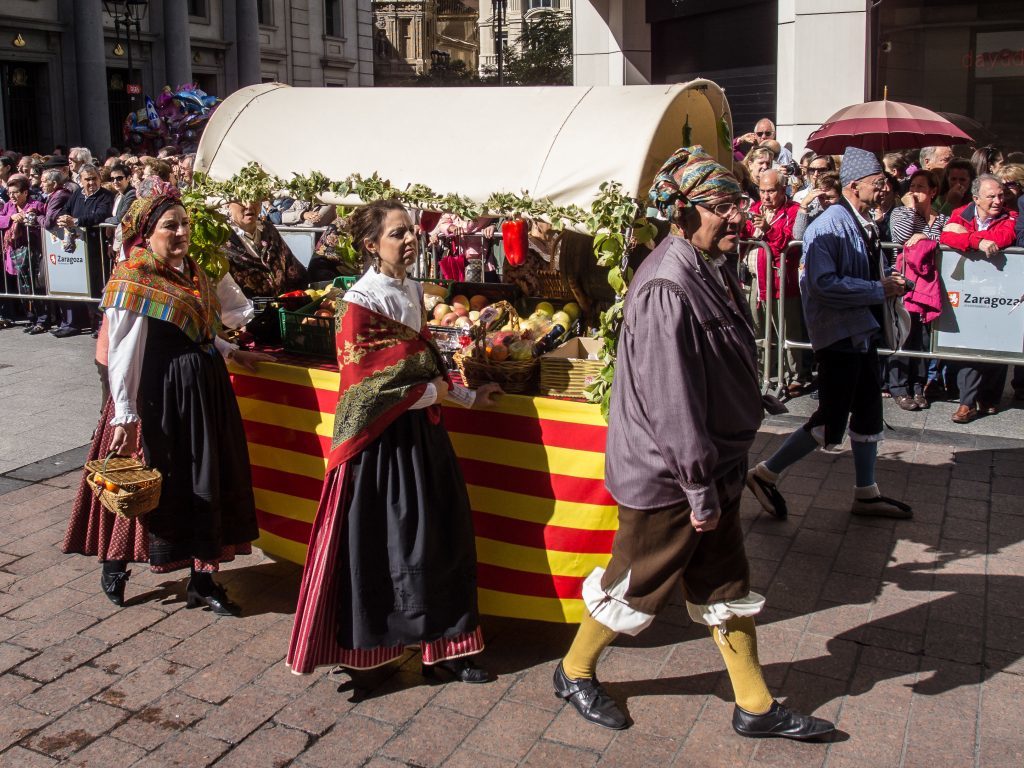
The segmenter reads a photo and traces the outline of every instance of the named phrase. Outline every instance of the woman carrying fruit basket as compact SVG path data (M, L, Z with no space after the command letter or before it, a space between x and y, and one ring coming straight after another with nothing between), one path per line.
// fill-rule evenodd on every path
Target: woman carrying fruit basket
M449 385L441 355L426 333L422 289L405 274L417 255L416 228L407 210L395 200L380 200L357 210L351 220L352 241L374 265L338 302L337 315L340 388L327 474L311 537L287 659L293 673L310 673L319 665L335 664L354 672L379 667L402 657L410 645L420 647L424 676L432 676L437 666L466 683L486 683L490 676L468 658L484 649L477 608L475 543L467 491L450 440L441 422L440 405L446 398L466 407L490 405L501 388L491 383L473 391Z
M129 452L141 443L147 464L159 470L164 478L157 508L140 517L129 519L104 511L83 479L64 541L63 552L96 555L103 561L101 589L115 605L123 606L128 562L148 562L158 574L190 567L191 575L186 591L188 607L207 606L220 615L238 615L239 609L212 577L221 563L251 551L251 543L258 535L245 434L222 355L250 369L270 356L242 351L218 337L220 305L213 282L189 255L189 219L176 189L164 188L154 196L136 200L125 222L125 240L140 238L140 244L114 269L101 303L109 333L109 373L111 393L89 457L99 460L109 452Z

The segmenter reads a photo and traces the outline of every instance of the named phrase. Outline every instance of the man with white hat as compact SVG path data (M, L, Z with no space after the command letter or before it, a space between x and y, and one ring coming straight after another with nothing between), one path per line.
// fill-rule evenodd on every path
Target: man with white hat
M878 231L868 212L877 204L884 186L883 166L873 153L852 146L844 153L840 176L844 197L815 219L805 232L800 287L807 329L819 370L819 405L805 425L791 434L776 453L747 472L747 486L767 512L781 519L787 516L786 502L775 485L782 471L819 447L831 452L840 448L846 431L850 437L855 469L855 487L851 510L852 514L905 519L913 516L909 505L881 495L874 478L878 444L883 438L883 425L880 371L877 352L885 322L883 306L888 298L905 294L908 286L901 274L887 275Z

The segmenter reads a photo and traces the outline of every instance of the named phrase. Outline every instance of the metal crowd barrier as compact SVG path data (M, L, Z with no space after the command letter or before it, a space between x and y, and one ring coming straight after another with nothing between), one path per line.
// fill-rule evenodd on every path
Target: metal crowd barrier
M6 300L99 303L103 287L109 278L112 262L110 251L114 235L115 225L105 224L83 228L48 230L37 224L31 224L28 240L28 256L26 264L15 275L8 274L6 268L0 271L2 278L0 299ZM92 272L98 267L100 271L99 281L93 280ZM100 255L91 252L95 242L99 243ZM89 236L92 232L98 234L98 242Z
M878 353L882 356L894 355L913 358L936 359L944 361L976 363L991 363L1003 365L1024 363L1024 338L1022 338L1020 351L1013 353L985 351L958 352L945 348L938 350L936 325L941 318L932 321L931 349L922 351L884 348L879 348ZM777 303L779 341L776 345L777 394L781 392L785 366L785 354L787 350L812 350L810 343L788 338L785 311L787 258L793 249L802 249L804 242L795 240L788 243L776 268L772 260L768 261L770 271L778 271L780 287ZM770 307L774 280L766 279L767 294L766 305L766 339L761 342L766 351L764 362L762 387L767 391L771 388L771 363L770 356L772 332ZM1005 256L1024 256L1024 248L1013 247L997 252ZM903 246L885 241L881 246L886 250L898 251ZM962 253L946 246L940 246L940 251L962 257ZM1017 300L1011 312L1024 305L1024 293ZM1024 276L1024 260L1022 260L1020 273ZM752 290L758 290L755 277ZM943 296L948 290L948 286L944 285ZM756 241L742 241L756 245ZM992 262L993 256L986 260Z
M297 259L302 263L304 267L308 267L318 240L327 227L295 226L274 225L276 229Z

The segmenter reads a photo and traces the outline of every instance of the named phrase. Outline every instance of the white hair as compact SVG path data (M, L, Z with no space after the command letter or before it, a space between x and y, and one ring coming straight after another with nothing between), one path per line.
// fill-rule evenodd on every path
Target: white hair
M86 147L74 147L69 150L68 156L70 160L73 156L77 160L86 163L92 163L93 161L91 150Z

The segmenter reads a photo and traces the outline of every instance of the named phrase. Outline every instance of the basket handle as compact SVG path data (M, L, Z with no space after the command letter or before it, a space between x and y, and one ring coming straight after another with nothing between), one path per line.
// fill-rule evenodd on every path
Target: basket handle
M107 465L110 459L118 456L117 451L110 451L105 458L100 473L101 475L105 475L107 470ZM135 469L140 469L145 467L145 465L141 463L134 464L119 468L120 470Z

